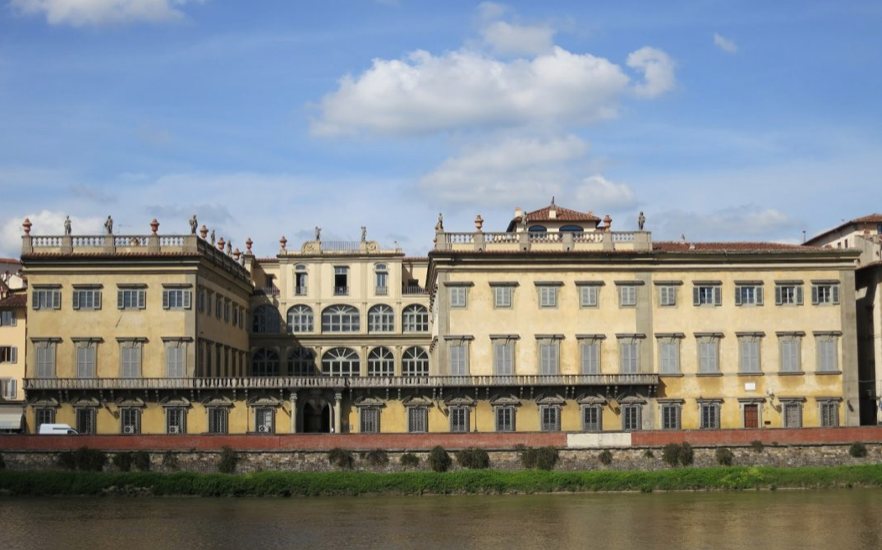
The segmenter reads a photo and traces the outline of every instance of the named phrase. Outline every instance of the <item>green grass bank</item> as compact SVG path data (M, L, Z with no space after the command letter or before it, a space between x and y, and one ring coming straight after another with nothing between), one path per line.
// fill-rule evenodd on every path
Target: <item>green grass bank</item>
M679 468L661 471L595 471L575 472L467 470L443 473L426 472L379 473L357 472L305 473L299 472L263 472L244 474L218 474L137 472L123 473L91 472L32 472L0 471L0 493L8 495L83 495L96 496L114 494L169 496L313 496L486 494L619 491L739 490L793 488L882 487L882 464L871 465L806 468L727 467L713 468Z

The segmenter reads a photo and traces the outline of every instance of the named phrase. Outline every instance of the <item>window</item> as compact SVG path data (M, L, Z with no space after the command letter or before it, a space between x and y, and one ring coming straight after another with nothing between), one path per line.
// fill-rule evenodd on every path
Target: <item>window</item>
M275 376L279 376L279 355L275 350L267 348L260 348L252 355L252 375L258 377Z
M253 317L253 333L278 333L280 330L280 315L278 311L275 307L268 305L262 305L256 308ZM222 304L221 299L218 299L217 308L219 319L222 312Z
M199 312L204 312L206 305L206 291L203 289L199 289L197 295L197 308Z
M493 286L494 298L494 308L512 308L512 301L513 287L509 286Z
M223 313L223 298L218 294L215 300L215 315L216 319L221 320ZM268 306L262 306L265 307L270 307Z
M640 431L642 424L642 405L634 404L630 404L621 406L622 414L622 429L625 431Z
M403 312L403 328L404 332L429 332L429 315L428 311L424 306L415 304L406 307Z
M0 349L0 363L10 363L14 364L18 362L17 353L17 347L6 346L2 346Z
M592 432L598 432L602 431L602 406L598 404L586 405L582 407L582 427L583 431Z
M41 342L35 343L36 353L37 373L37 378L55 378L55 372L56 346L55 342Z
M785 428L802 428L802 403L798 402L786 402L782 404L783 426Z
M744 337L739 339L739 372L744 373L757 373L761 372L760 361L760 343L759 339L752 337Z
M698 344L699 352L699 373L704 374L715 374L719 372L719 365L718 361L719 355L719 341L715 338L704 338L699 340Z
M586 285L580 287L580 307L598 307L598 301L600 286L596 285Z
M675 306L676 302L677 286L670 285L658 286L659 298L659 306Z
M539 225L534 225L529 228L529 232L547 232L547 228L545 226Z
M206 303L206 314L210 316L212 312L212 297L214 293L206 291L207 298Z
M171 341L166 343L166 369L168 378L183 378L186 374L186 343L181 341Z
M788 337L782 338L780 342L781 362L781 372L801 372L801 343L800 339L797 335L796 337Z
M318 374L315 362L315 353L310 349L298 345L290 350L288 358L288 367L292 376L313 376Z
M460 433L467 433L470 429L469 419L470 413L470 408L466 406L449 407L450 429L451 432Z
M102 293L101 289L94 288L84 289L79 289L75 288L72 295L73 301L73 310L97 310L101 309L101 301Z
M238 322L238 326L240 329L244 329L245 323L245 318L246 312L245 308L240 308L240 312Z
M224 303L224 321L225 323L229 323L231 318L231 301L229 300L225 300Z
M514 432L516 427L515 422L516 418L515 407L510 405L498 406L495 411L495 416L496 432Z
M817 340L817 349L818 371L823 372L838 372L838 343L836 337L829 337Z
M722 288L718 285L697 285L693 287L693 304L696 306L720 306L722 302Z
M560 407L556 405L545 405L539 407L540 421L540 431L548 432L551 431L560 431L561 428L560 423Z
M394 313L391 307L384 305L377 305L370 308L368 315L368 331L372 333L383 332L394 332Z
M57 289L52 289L34 288L32 295L32 309L35 310L56 309L60 309L61 305L61 291Z
M120 378L137 378L141 376L141 343L136 341L120 342Z
M679 354L680 343L679 338L662 339L659 343L660 374L680 374L680 352Z
M839 403L836 401L819 401L820 412L820 427L838 427L839 423Z
M96 409L91 407L86 408L76 408L76 431L80 434L96 434Z
M494 373L497 375L514 375L514 342L509 340L500 339L494 341Z
M720 429L720 403L714 402L712 403L699 403L700 425L700 429Z
M408 415L408 433L424 433L428 431L428 409L425 407L410 407L407 409Z
M803 289L801 284L778 284L775 289L775 299L776 305L803 305Z
M39 433L40 426L43 424L55 424L56 410L52 407L40 407L34 409L35 415L35 433Z
M756 285L738 285L735 290L735 302L736 306L763 305L763 287Z
M239 322L239 307L235 305L232 309L232 323L231 323L234 327L238 326Z
M360 433L380 433L380 409L377 407L363 407L360 411Z
M622 374L635 374L639 372L639 348L638 342L632 341L620 343L621 371Z
M94 342L76 342L77 378L96 378L96 350L97 344Z
M228 433L228 409L225 407L207 407L208 421L208 432L211 434L224 434Z
M120 416L121 434L141 434L141 410L137 408L120 408Z
M7 400L16 400L17 396L17 380L9 378L0 378L0 397Z
M450 299L450 307L455 308L465 308L467 305L467 287L449 287Z
M360 329L360 316L358 311L355 307L346 305L336 305L326 308L322 313L322 332L358 332Z
M313 310L308 306L302 304L291 307L288 311L287 315L288 331L292 333L306 333L314 331L314 321Z
M583 340L580 345L581 357L581 374L601 374L600 357L600 340Z
M258 433L270 434L275 433L275 409L272 407L259 407L255 409L255 428Z
M559 374L559 341L555 340L539 342L540 375L554 375Z
M349 292L348 279L349 268L344 266L338 266L334 268L334 295L348 295Z
M329 376L360 376L360 361L356 352L349 348L340 347L331 349L323 355L322 364L322 374Z
M302 264L298 264L295 268L295 295L299 296L303 296L307 295L308 289L308 278L306 266Z
M429 357L424 349L417 347L412 347L405 350L402 361L402 372L403 376L429 376Z
M394 376L394 358L393 354L388 348L382 347L378 347L371 350L368 356L368 376Z
M15 312L11 310L4 310L0 312L0 327L5 326L16 326L17 322Z
M190 309L191 305L191 291L186 289L175 288L163 289L163 309L171 309L175 310L186 309Z
M573 225L564 225L558 230L561 232L583 232L584 230L581 226Z
M816 284L812 286L812 303L815 305L830 305L839 304L839 284Z
M631 307L636 306L637 300L637 287L634 285L619 285L620 301L620 307Z
M146 306L146 290L133 288L120 288L117 293L118 301L118 310L144 309Z
M663 403L661 406L661 410L662 430L681 430L681 405L678 403Z
M450 344L448 348L449 364L450 375L455 376L464 376L468 374L468 355L467 344L463 342L462 343Z
M388 273L386 264L377 264L375 268L375 274L376 284L375 291L377 296L386 296L388 293Z
M553 308L557 307L557 286L539 286L539 307L544 308Z
M182 407L170 407L165 410L166 416L166 434L182 434L186 433L186 409Z

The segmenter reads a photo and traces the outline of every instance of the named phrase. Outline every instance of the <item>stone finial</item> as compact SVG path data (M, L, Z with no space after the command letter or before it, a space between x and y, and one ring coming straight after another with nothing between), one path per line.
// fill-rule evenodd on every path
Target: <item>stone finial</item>
M605 229L606 231L610 231L611 229L612 219L608 214L604 217L603 221L605 225Z
M285 236L282 236L280 240L279 240L281 247L282 250L286 250L287 240ZM320 228L317 228L319 231L320 233Z
M483 221L484 221L480 215L481 214L478 214L475 219L475 223L476 231L480 233L481 232L482 232Z
M204 224L199 230L202 239L205 240L207 239L208 231L208 229Z
M153 235L157 235L157 232L160 225L160 224L155 218L149 223Z
M245 243L246 247L246 254L252 255L252 248L253 242L251 238L249 237L246 241Z
M23 229L26 235L30 236L30 232L33 224L32 224L28 218L26 218L22 224Z
M223 237L224 236L221 236L217 243L217 247L219 251L223 252L224 250L225 241Z
M238 261L240 257L241 253L238 247L234 249L232 253L234 260Z

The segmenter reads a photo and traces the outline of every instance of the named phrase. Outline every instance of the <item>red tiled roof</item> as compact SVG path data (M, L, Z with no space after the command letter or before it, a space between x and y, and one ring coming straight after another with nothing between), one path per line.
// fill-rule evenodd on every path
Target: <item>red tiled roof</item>
M866 216L854 219L849 223L882 223L882 214L876 213Z
M724 252L728 251L737 252L778 252L782 251L793 252L808 252L830 250L820 247L769 242L692 242L672 241L658 241L653 243L653 250L661 252Z
M830 229L821 232L807 240L806 242L810 243L820 238L829 234L840 230L848 226L866 223L882 223L882 214L874 213L869 215L853 219L842 223Z
M601 219L589 212L585 213L553 205L549 206L526 214L528 221L601 221ZM556 211L556 218L550 218L550 211L553 207Z
M0 257L0 263L5 263L20 264L19 260L14 258L10 258Z
M23 293L15 293L17 294L12 294L5 299L0 300L0 308L26 307L27 303L27 294Z

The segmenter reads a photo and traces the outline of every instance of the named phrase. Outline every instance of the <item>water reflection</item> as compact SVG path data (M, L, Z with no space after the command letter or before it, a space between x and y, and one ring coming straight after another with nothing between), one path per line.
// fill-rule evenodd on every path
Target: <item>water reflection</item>
M464 497L297 499L190 499L176 498L0 499L0 548L21 549L43 548L135 550L180 547L199 549L230 548L284 549L407 548L469 550L561 548L720 549L839 548L876 550L882 546L882 493L878 489L763 493L705 493Z

